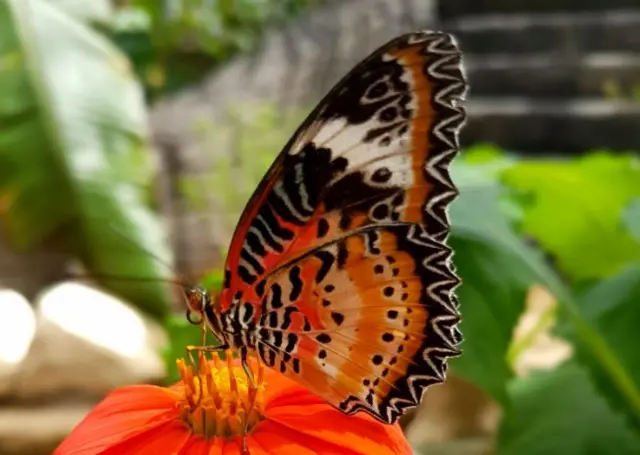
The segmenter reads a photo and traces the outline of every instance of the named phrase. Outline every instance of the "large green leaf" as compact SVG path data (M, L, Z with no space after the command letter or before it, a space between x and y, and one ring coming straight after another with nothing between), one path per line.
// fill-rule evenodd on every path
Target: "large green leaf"
M113 13L113 6L109 0L93 0L89 1L83 0L47 0L51 3L66 13L84 21L93 22L104 22L108 21Z
M168 301L167 285L161 281L140 283L100 278L105 274L127 277L164 278L169 255L158 220L145 205L143 188L149 184L151 176L144 106L139 88L128 68L128 61L99 35L46 0L1 0L0 5L0 201L0 216L4 226L4 233L15 247L36 247L44 240L62 232L69 238L73 253L82 259L89 271L111 290L155 315L164 315Z
M461 197L453 204L451 212L453 231L450 243L455 252L454 262L463 282L457 292L460 301L463 318L461 329L465 338L462 357L452 362L454 371L478 385L502 403L507 402L506 384L513 374L507 360L507 352L512 339L512 333L524 308L526 294L533 284L540 284L557 291L561 286L557 277L535 250L525 244L512 230L500 207L501 188L487 179L472 177L473 171L468 164L461 162L455 168L454 178L461 190Z
M522 161L503 173L504 180L510 187L529 196L522 228L536 239L544 249L554 255L561 270L575 280L595 279L614 274L628 263L640 260L640 243L626 228L622 220L623 214L634 198L640 197L640 166L635 156L617 156L603 152L589 155L577 160L567 161L548 160Z
M610 368L603 368L598 357L589 344L590 338L577 338L578 359L588 367L597 385L616 410L623 412L640 436L640 348L640 334L637 329L640 325L640 264L629 267L619 274L596 285L579 299L579 311L586 324L590 325L594 333L600 337L602 346L615 361Z
M530 377L515 380L509 387L512 406L505 410L497 440L496 455L598 455L602 454L629 455L640 453L640 440L627 426L625 420L611 410L604 399L599 395L591 382L587 373L579 366L571 362L551 371L536 373Z

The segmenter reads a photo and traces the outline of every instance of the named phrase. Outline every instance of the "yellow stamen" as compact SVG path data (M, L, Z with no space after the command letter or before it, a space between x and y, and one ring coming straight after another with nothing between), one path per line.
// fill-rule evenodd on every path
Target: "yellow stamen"
M198 371L194 374L192 365L186 365L183 359L178 359L177 364L183 383L183 399L179 403L183 422L196 434L206 438L219 437L228 438L248 432L261 420L264 408L263 366L257 362L257 388L253 388L241 367L235 367L229 353L225 365L214 352L211 360L207 360L204 354L200 355Z

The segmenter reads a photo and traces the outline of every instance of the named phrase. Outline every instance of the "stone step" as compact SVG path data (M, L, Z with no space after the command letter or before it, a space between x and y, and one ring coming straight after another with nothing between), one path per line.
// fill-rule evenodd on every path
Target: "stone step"
M638 7L638 0L443 0L438 3L438 14L444 19L473 14L514 13L545 12L574 12L579 13L587 11L605 11L613 9L621 9Z
M471 96L523 96L539 98L577 98L581 97L602 98L618 97L630 99L640 91L640 51L636 54L610 53L597 53L561 57L553 54L513 56L507 54L479 56L475 54L469 54L464 62L471 85Z
M475 98L468 101L468 109L469 118L462 135L462 145L466 146L481 143L490 143L495 144L507 150L535 154L549 153L576 154L599 148L603 148L620 151L637 150L640 144L640 103L583 99L574 101L533 101L528 98Z
M526 14L475 16L463 17L443 22L442 28L456 35L460 41L464 51L469 54L478 54L499 52L523 54L528 53L546 53L571 54L578 52L632 52L640 50L640 2L636 1L637 9L586 13Z

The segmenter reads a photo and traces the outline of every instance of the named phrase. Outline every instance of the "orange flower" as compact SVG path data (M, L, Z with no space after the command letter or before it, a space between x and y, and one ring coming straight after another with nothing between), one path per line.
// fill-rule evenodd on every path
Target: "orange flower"
M211 360L201 362L200 374L194 376L192 368L179 359L178 364L183 380L168 388L147 385L126 387L113 392L91 411L56 450L53 455L219 455L241 454L245 422L247 429L245 444L250 455L274 454L283 455L331 454L336 455L408 455L412 452L398 425L385 425L362 413L352 416L346 416L294 382L271 370L252 363L258 390L249 387L246 376L239 365L229 360L226 364L215 357Z

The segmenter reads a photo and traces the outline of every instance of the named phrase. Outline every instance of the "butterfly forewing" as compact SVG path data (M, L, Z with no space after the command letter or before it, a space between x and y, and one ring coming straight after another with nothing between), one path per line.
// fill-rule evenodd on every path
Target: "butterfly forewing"
M406 35L388 43L354 68L325 98L300 127L261 182L242 215L230 248L221 303L222 312L236 300L256 305L253 316L258 328L258 351L266 363L285 372L345 412L366 411L384 421L393 422L406 407L416 405L425 386L443 379L446 358L456 353L458 315L453 290L458 281L451 269L448 249L444 244L449 231L446 209L457 193L449 177L448 165L459 149L457 133L466 117L461 102L467 89L457 46L451 35L435 32L423 32ZM397 312L396 319L389 319L389 311Z

